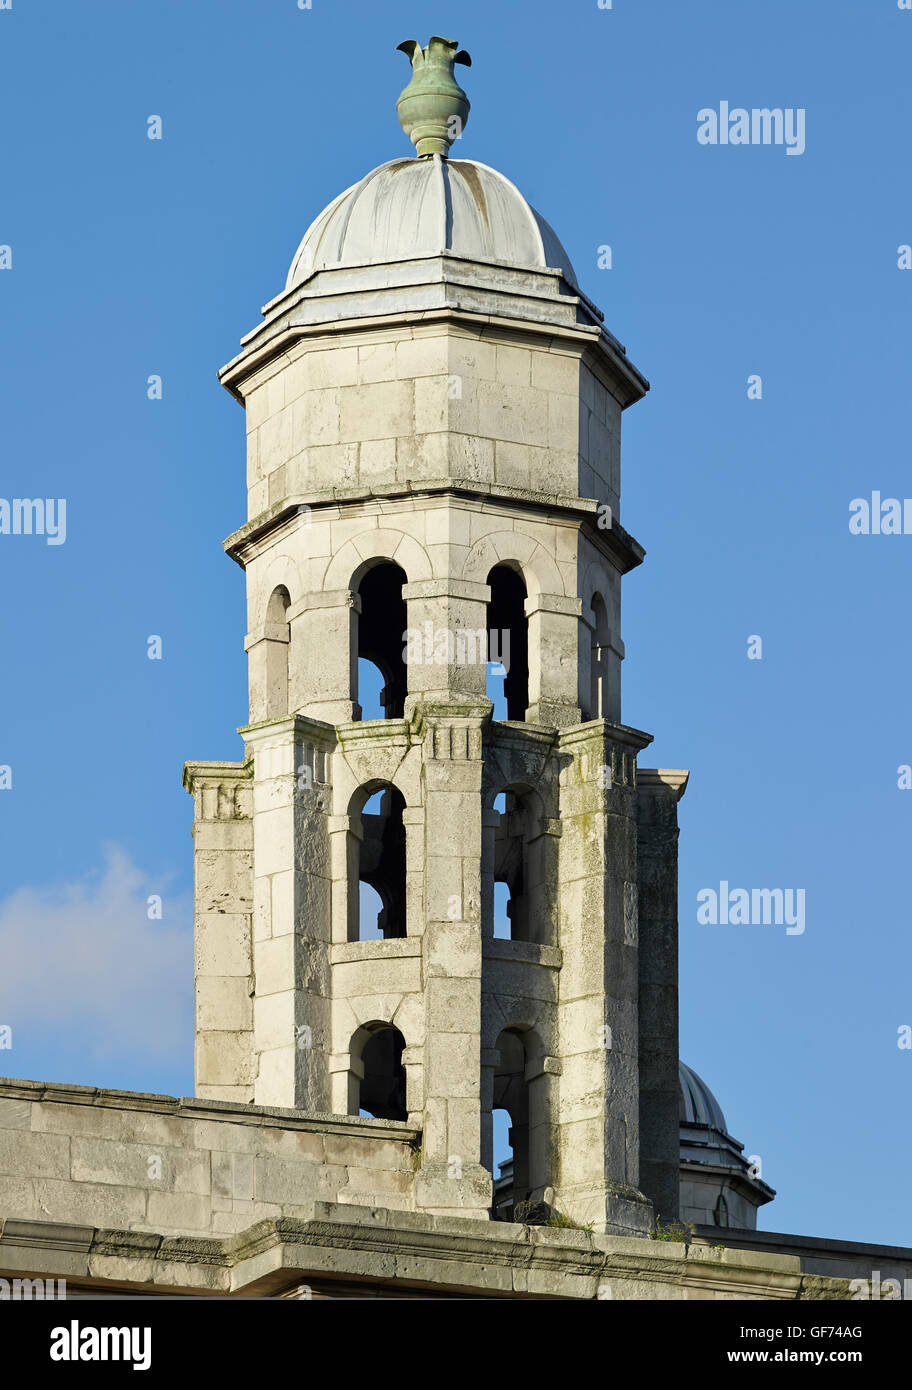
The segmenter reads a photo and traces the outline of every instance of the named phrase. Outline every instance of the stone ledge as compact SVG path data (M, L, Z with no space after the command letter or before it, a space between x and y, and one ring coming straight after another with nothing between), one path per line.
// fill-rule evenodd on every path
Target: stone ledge
M863 1278L870 1279L874 1271L878 1271L881 1278L912 1278L912 1248L774 1232L696 1225L693 1243L723 1242L729 1251L748 1254L752 1258L764 1257L771 1251L797 1259L803 1274L840 1279Z
M0 1268L7 1274L37 1273L149 1293L178 1292L230 1296L277 1296L296 1282L319 1281L331 1292L334 1281L369 1283L376 1289L446 1292L478 1297L597 1299L607 1283L613 1299L848 1299L848 1281L803 1275L797 1257L761 1251L726 1250L624 1237L594 1236L582 1230L537 1227L315 1202L306 1205L307 1217L260 1221L237 1236L221 1238L171 1238L151 1233L97 1229L37 1221L7 1220L0 1229Z
M622 574L642 563L646 551L616 518L610 530L600 530L595 524L600 504L597 499L520 487L479 479L453 476L433 479L419 479L314 490L307 494L293 494L281 499L250 519L223 541L223 548L242 568L254 553L259 539L272 535L283 526L295 526L301 513L309 518L321 508L339 509L343 504L349 516L357 505L367 505L373 512L384 511L384 506L411 505L417 499L445 496L477 503L479 499L543 513L546 520L569 520L591 525L590 538L600 545Z
M518 962L541 966L552 969L561 969L563 960L561 948L545 944L499 938L483 940L482 946L483 958L487 960L496 960L512 963Z
M404 938L379 939L335 944L330 949L330 960L332 965L356 962L367 962L403 958L420 957L422 953L422 937L406 937Z
M421 1131L405 1122L303 1111L294 1109L191 1097L178 1098L156 1093L145 1093L0 1077L0 1098L37 1103L81 1104L121 1110L137 1110L190 1119L213 1119L265 1128L319 1131L381 1140L387 1137L401 1142L416 1143Z

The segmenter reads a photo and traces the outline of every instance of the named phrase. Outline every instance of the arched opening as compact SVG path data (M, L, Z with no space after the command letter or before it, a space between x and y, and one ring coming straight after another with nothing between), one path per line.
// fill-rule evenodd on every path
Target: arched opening
M525 1078L526 1054L522 1036L517 1030L507 1029L500 1034L495 1045L499 1055L494 1077L493 1108L495 1117L500 1110L509 1122L505 1137L501 1126L501 1144L510 1151L505 1160L507 1165L496 1179L495 1194L495 1213L503 1220L513 1220L513 1209L517 1203L529 1199L531 1194L529 1160L529 1088Z
M593 626L591 642L589 717L593 719L608 719L609 699L608 669L609 653L608 642L610 634L606 604L601 594L595 593L592 599Z
M381 923L386 910L384 902L378 891L363 879L359 879L359 928L358 939L362 941L385 939Z
M511 891L508 883L495 877L493 888L493 935L495 939L506 940L511 939L510 905ZM502 792L495 797L492 808L498 817L506 812L506 795ZM497 836L497 827L495 826L495 841Z
M363 1074L354 1088L358 1094L351 1097L351 1113L368 1115L374 1118L405 1121L407 1117L406 1098L406 1073L401 1059L406 1042L401 1032L391 1024L379 1022L369 1024L358 1030L351 1043L351 1055L354 1060L360 1060Z
M494 894L494 913L493 934L495 938L549 944L553 942L554 902L553 846L539 796L529 788L509 788L494 799L491 830L493 842L490 862L493 866Z
M501 1032L494 1045L500 1060L495 1064L492 1101L495 1163L494 1215L505 1220L530 1219L534 1224L536 1217L522 1213L521 1204L542 1204L546 1187L551 1186L550 1079L544 1068L541 1041L533 1030L511 1027ZM504 1135L502 1122L498 1125L498 1111L505 1111L510 1125Z
M366 717L361 696L363 679L370 676L361 664L369 661L380 674L383 684L377 703L382 713L376 717L402 719L407 688L407 672L404 656L407 606L402 594L402 586L408 581L405 572L396 564L385 561L368 568L357 587L362 606L357 623L358 690L355 701L362 706L361 719Z
M377 720L385 718L385 712L383 704L383 694L385 686L384 678L378 667L371 661L365 658L359 658L357 664L357 702L360 707L362 720Z
M510 1136L510 1119L509 1112L502 1108L494 1108L492 1115L493 1139L493 1215L496 1220L512 1220L513 1162L513 1152Z
M495 939L506 940L512 939L511 924L511 893L509 885L501 881L495 881L494 888L494 930L493 934Z
M388 784L373 784L356 795L355 806L361 800L361 810L352 812L352 828L356 833L349 839L352 851L349 866L349 940L374 940L406 937L406 850L403 817L405 801L398 789Z
M290 635L287 612L290 602L288 590L282 585L273 590L267 605L265 632L266 647L265 696L265 718L273 718L287 715L289 711L289 683L288 676Z
M520 573L506 565L497 565L488 573L487 582L491 589L491 597L487 608L488 670L488 694L494 701L496 714L498 706L498 696L502 693L508 721L525 721L528 702L528 623L525 613L526 588ZM502 692L498 683L502 678Z

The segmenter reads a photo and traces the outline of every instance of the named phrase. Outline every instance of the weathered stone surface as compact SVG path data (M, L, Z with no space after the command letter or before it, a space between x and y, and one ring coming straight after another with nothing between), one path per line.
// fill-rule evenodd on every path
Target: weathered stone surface
M227 1213L244 1216L244 1226L261 1217L296 1211L309 1199L336 1200L341 1192L378 1190L408 1204L413 1200L415 1131L406 1126L239 1105L16 1082L0 1083L0 1102L25 1125L0 1128L0 1217L90 1223L93 1210L106 1226L135 1230L146 1229L177 1236L226 1229L215 1217Z
M296 1217L273 1216L240 1223L221 1213L222 1235L165 1237L159 1232L103 1228L31 1219L7 1219L0 1228L0 1270L6 1278L24 1270L66 1280L72 1293L98 1279L170 1293L185 1291L281 1297L306 1282L318 1297L339 1297L339 1281L370 1279L377 1294L453 1290L480 1297L601 1299L848 1300L849 1279L805 1272L802 1259L795 1255L713 1248L699 1242L688 1245L592 1234L581 1230L470 1220L463 1216L418 1214L383 1206L303 1201Z
M194 798L196 1101L24 1084L0 1087L0 1196L16 1229L0 1231L0 1261L29 1238L53 1260L63 1238L39 1224L79 1226L65 1253L86 1276L222 1292L286 1292L294 1280L364 1279L504 1296L595 1297L607 1279L614 1297L830 1297L833 1289L802 1284L801 1262L651 1242L655 1212L677 1214L676 805L687 775L636 770L650 736L621 723L621 579L644 555L620 522L620 415L649 389L580 287L558 237L496 171L424 149L428 131L415 133L425 161L396 160L345 193L307 233L283 289L221 379L246 409L248 520L225 544L246 575L250 714L243 763L188 763L183 781ZM523 1223L493 1221L493 1111L509 1113L514 1160L498 1195ZM366 719L359 661L381 672L385 719ZM488 667L502 665L508 718L493 718ZM495 937L495 898L508 887L510 941ZM376 932L365 933L371 890L379 901Z

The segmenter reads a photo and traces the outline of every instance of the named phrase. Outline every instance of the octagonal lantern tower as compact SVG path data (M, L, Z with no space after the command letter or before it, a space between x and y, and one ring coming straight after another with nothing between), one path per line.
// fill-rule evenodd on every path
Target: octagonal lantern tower
M247 411L248 519L225 544L247 577L250 710L244 763L188 763L184 781L195 796L197 1092L204 1097L341 1114L372 1113L379 1131L407 1121L423 1131L411 1201L419 1209L486 1219L491 1211L493 1111L509 1112L513 1147L513 1214L524 1201L603 1231L644 1234L678 1211L676 808L687 774L636 768L651 737L621 723L620 580L644 555L620 522L620 415L649 388L580 286L559 237L505 176L481 163L448 157L469 110L452 68L469 57L446 39L403 45L414 67L398 112L419 153L377 167L325 208L304 236L285 283L220 379ZM362 681L373 666L383 682L382 709L368 709ZM491 670L503 672L503 704L489 698ZM381 904L376 927L365 930L371 893ZM508 893L508 936L494 906ZM377 1204L396 1206L396 1193L376 1193Z

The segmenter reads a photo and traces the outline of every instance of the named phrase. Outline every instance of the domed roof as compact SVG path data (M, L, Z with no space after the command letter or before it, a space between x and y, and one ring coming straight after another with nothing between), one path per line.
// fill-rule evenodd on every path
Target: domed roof
M693 1124L712 1127L727 1134L725 1118L718 1102L709 1088L699 1075L685 1064L679 1061L680 1121Z
M476 261L497 262L515 268L558 270L575 291L578 286L570 259L554 231L507 178L484 164L434 155L423 158L401 158L383 164L338 196L314 221L300 244L288 274L286 292L306 281L314 271L330 267L384 264L446 254Z

